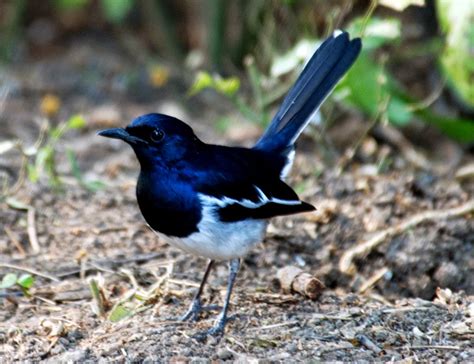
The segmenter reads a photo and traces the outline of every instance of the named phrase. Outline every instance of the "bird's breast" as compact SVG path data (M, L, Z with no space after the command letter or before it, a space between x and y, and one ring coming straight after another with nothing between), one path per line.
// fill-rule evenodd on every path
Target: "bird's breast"
M142 214L149 225L156 231L166 235L180 238L189 236L189 235L198 231L198 224L201 219L201 204L197 196L187 184L171 180L165 176L160 176L157 178L151 178L155 176L148 176L141 173L138 180L136 192L138 204Z

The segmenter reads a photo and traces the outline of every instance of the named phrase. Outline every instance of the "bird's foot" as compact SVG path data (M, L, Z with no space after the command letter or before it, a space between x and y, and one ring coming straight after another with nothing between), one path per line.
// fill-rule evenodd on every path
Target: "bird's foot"
M189 308L185 314L179 318L179 321L197 321L197 320L202 309L202 305L199 299L193 299L193 300Z
M204 341L207 337L211 336L219 340L221 339L224 333L226 324L230 320L234 318L232 317L227 318L221 314L220 314L216 321L215 325L211 328L205 331L197 333L192 337L199 341Z
M217 305L211 305L203 306L200 301L199 299L194 299L191 304L189 308L185 314L179 318L179 321L197 321L199 317L199 315L202 311L206 311L219 310L221 307Z

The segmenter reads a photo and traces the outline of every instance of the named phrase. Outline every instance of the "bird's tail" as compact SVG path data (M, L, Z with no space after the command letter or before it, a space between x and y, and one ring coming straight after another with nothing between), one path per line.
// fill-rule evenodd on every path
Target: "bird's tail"
M283 152L291 147L310 120L311 114L318 109L340 79L354 63L361 50L361 38L350 40L347 32L336 31L333 35L324 41L311 58L305 67L292 88L287 95L268 128L256 144L254 148Z

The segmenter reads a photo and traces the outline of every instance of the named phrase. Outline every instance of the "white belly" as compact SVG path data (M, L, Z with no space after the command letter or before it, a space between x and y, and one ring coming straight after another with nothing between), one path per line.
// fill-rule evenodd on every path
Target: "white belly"
M259 220L251 219L234 222L223 222L219 221L215 213L215 206L209 205L203 205L202 218L198 225L199 231L192 234L184 238L171 237L158 233L158 235L163 237L172 245L192 254L215 260L228 260L245 256L255 245L263 240L268 223L268 220Z
M189 253L215 260L228 260L245 256L257 243L262 241L265 233L268 222L264 220L247 220L238 222L211 224L199 224L199 232L194 233L185 238L170 237L159 234L161 236L172 245L177 247Z

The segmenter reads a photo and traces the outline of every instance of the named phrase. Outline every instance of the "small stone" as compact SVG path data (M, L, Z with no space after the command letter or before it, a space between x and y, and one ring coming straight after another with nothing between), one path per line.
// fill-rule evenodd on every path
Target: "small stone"
M143 359L143 364L153 364L159 362L159 360L158 356L152 355L150 355Z
M222 348L218 350L217 355L219 359L224 360L230 360L234 358L234 354L227 349L223 348Z
M445 288L450 288L452 289L458 286L462 279L462 273L458 266L451 262L443 262L436 270L433 277L437 281L439 286Z
M75 349L77 350L73 350L65 352L60 355L51 358L46 361L46 363L51 363L49 364L56 363L75 363L84 362L87 357L89 352L88 349Z
M174 356L170 358L168 362L171 364L188 364L190 360L188 358L181 356Z

